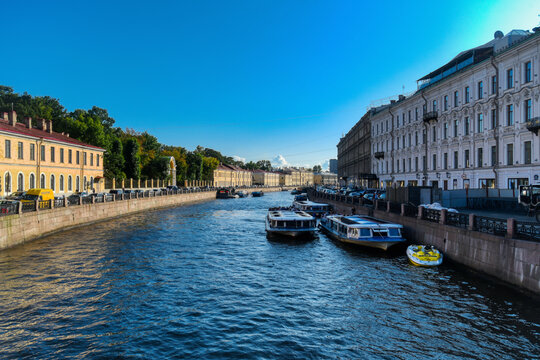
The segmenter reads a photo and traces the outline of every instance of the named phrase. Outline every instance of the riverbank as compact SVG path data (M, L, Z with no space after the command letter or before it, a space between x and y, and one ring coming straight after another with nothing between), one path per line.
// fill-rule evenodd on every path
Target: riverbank
M474 230L475 221L470 220L471 215L466 214L464 223L459 223L456 219L452 222L447 219L451 216L445 212L441 214L432 211L428 213L427 209L419 210L420 214L416 213L406 206L394 208L394 204L385 203L384 208L370 207L352 203L350 198L344 197L345 202L338 198L334 199L325 194L309 191L310 200L332 204L338 213L350 214L353 208L356 214L364 214L403 225L405 236L416 243L432 245L443 251L445 258L471 269L496 279L516 288L540 295L540 242L527 240L517 239L509 235L516 232L510 226L504 230L502 236L497 233L489 233Z
M139 212L155 209L187 205L216 199L216 190L206 191L202 190L194 192L164 193L160 196L142 197L124 199L120 196L109 202L70 204L66 201L63 206L39 210L40 203L36 207L38 211L24 212L0 217L0 250L12 247L45 236L68 229ZM281 191L282 187L272 188L253 188L241 189L247 191L259 191L270 192Z

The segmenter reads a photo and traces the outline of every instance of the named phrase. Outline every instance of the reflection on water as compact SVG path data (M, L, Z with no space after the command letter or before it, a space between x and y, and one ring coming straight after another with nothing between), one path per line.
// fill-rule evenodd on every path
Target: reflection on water
M266 239L264 228L265 209L271 206L288 205L293 198L286 193L273 193L260 198L221 200L186 207L149 212L69 231L32 242L0 253L0 356L13 358L114 357L170 358L403 358L532 358L540 353L540 308L538 302L493 283L447 266L426 269L409 266L402 250L386 253L336 244L320 233L314 240L291 243Z

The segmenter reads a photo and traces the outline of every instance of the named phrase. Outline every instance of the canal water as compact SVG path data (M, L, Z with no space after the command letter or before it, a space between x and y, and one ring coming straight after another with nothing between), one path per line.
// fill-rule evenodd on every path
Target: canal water
M540 307L537 301L448 265L433 269L415 268L408 264L402 248L386 253L337 245L321 234L311 242L287 243L266 240L264 220L267 207L291 204L292 196L284 192L267 194L261 198L220 200L189 206L143 213L60 233L0 253L0 358L131 358L274 359L338 358L409 359L429 358L444 359L531 359L540 355Z

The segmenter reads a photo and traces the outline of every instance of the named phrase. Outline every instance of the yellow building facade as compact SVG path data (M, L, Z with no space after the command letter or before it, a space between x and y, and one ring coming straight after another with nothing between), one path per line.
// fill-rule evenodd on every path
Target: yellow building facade
M5 196L17 191L25 191L31 188L51 188L56 195L68 194L79 191L103 190L103 157L105 149L86 144L63 134L52 132L52 121L40 120L34 122L31 118L18 119L15 110L1 114L0 123L0 195Z
M261 170L255 170L253 173L253 185L275 186L279 186L280 184L280 175L279 173L269 172Z
M252 186L252 175L251 171L246 170L236 166L220 164L214 171L214 187L225 187L248 186Z

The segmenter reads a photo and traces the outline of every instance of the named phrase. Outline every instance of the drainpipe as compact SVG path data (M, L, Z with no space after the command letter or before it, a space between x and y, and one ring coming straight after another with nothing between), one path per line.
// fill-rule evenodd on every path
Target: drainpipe
M40 173L41 167L41 147L43 143L43 137L40 137L39 140L36 140L37 149L36 150L36 162L37 160L36 167L36 180L35 178L36 184L36 188L41 188L41 171Z
M496 186L499 188L498 177L499 155L500 148L499 147L499 106L498 102L499 94L499 82L500 80L498 74L498 68L495 64L494 60L494 56L491 56L490 60L491 64L495 70L495 74L497 82L497 85L495 91L495 96L494 100L496 115L497 125L494 130L493 135L494 133L494 138L496 145L496 156L495 163L492 167L492 171L494 172Z
M424 123L425 133L425 139L423 135L422 138L424 142L425 154L425 163L423 160L423 186L427 186L427 177L428 179L427 173L428 161L429 163L428 154L428 127L427 123L423 121L423 117L422 119L423 123ZM421 95L424 100L424 107L427 111L428 104L427 106L427 99L425 98L424 91L423 92L422 90ZM423 110L422 117L424 116L424 108Z

